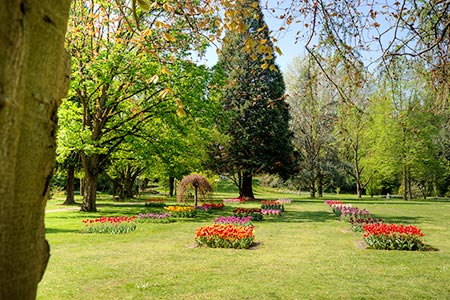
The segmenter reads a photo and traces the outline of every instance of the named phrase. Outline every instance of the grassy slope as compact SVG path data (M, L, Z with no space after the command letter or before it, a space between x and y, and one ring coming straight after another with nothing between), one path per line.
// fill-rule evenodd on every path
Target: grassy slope
M196 227L213 223L214 216L231 213L232 206L227 206L225 212L218 212L212 215L200 214L194 221L183 221L167 224L139 224L137 230L127 235L94 235L78 233L82 227L81 220L89 216L134 214L145 208L130 205L119 207L109 205L99 206L99 213L87 215L77 211L48 213L46 218L47 236L51 246L51 258L45 275L38 292L38 299L231 299L449 299L450 263L450 202L445 202L360 200L349 197L345 202L354 204L360 208L367 208L373 215L384 218L388 222L399 222L419 226L426 233L425 242L440 250L431 252L382 251L360 249L356 242L362 240L361 235L347 231L348 225L337 221L323 201L301 198L293 194L278 194L257 189L257 198L290 198L296 201L286 207L287 212L281 217L269 218L255 225L256 240L262 243L254 250L209 249L193 247ZM236 197L234 192L219 194L215 197ZM257 203L245 203L244 207L257 207Z

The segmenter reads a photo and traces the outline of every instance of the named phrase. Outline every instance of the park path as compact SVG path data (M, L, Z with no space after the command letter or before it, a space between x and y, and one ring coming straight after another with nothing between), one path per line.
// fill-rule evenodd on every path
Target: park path
M50 210L46 210L45 213L63 212L66 211L75 211L80 210L80 207L65 207L67 208L54 209Z
M74 207L67 207L55 209L47 210L44 212L47 213L61 212L70 211L79 211L80 209L79 205ZM142 202L124 202L122 203L115 203L111 205L116 206L134 205L141 205L144 203ZM98 207L101 207L102 205L103 204L99 204ZM109 203L108 205L110 205Z

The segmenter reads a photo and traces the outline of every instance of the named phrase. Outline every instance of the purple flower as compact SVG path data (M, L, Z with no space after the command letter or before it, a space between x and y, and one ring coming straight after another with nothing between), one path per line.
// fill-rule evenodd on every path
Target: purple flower
M250 222L252 218L251 216L242 217L232 216L224 217L226 216L220 216L214 220L214 223L219 224L230 224L243 226L250 225Z

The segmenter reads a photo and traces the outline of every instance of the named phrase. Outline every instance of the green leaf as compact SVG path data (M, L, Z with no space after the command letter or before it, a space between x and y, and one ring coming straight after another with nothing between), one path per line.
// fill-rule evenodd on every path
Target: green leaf
M137 0L137 2L140 8L145 11L149 11L150 9L150 1L148 0Z

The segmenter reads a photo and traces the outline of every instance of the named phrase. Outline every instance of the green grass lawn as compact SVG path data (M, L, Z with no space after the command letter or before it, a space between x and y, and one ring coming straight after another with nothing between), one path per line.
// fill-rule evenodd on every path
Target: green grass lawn
M46 216L47 237L51 247L51 256L48 267L38 291L38 299L213 299L416 299L450 299L450 201L410 201L374 199L366 198L358 200L351 196L339 198L360 208L367 208L375 217L384 217L384 221L416 225L425 233L425 242L439 251L418 252L370 250L361 248L362 234L350 232L348 224L338 221L323 200L306 199L294 194L286 194L258 189L256 195L259 199L292 198L294 202L285 206L286 211L282 217L266 217L264 221L255 223L255 237L259 245L253 250L194 248L195 228L213 223L215 217L223 214L231 215L232 206L228 204L223 212L201 213L194 219L164 224L149 223L139 224L136 231L122 235L80 234L83 226L81 220L104 215L131 215L150 210L142 205L131 204L119 206L105 200L99 200L99 212L86 214L78 211L48 212ZM215 197L235 197L237 193L229 191L225 193L217 193ZM62 208L56 204L60 199L56 198L48 205L48 210ZM233 206L258 207L257 202Z

